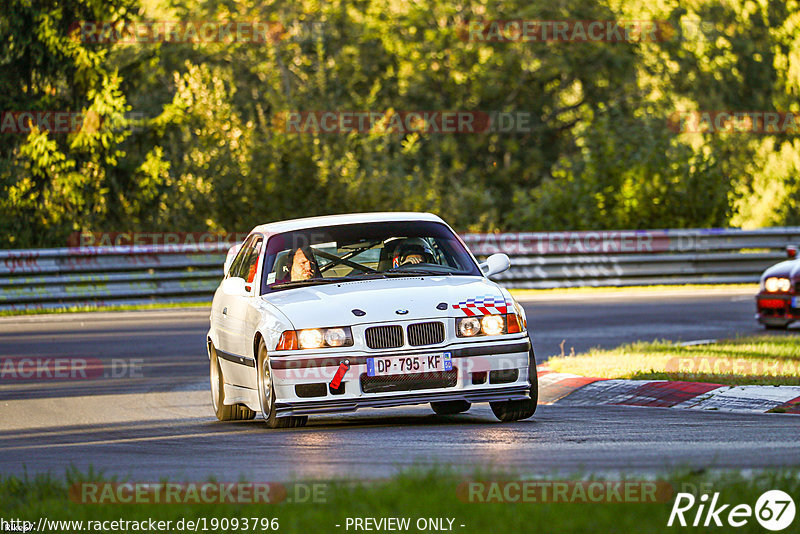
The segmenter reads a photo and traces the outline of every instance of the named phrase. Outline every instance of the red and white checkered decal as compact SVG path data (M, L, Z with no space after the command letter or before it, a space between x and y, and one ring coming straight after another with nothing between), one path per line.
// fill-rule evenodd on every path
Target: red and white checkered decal
M508 308L513 306L511 302L507 301L501 296L487 295L468 299L453 305L453 309L460 309L468 316L498 314L506 314Z

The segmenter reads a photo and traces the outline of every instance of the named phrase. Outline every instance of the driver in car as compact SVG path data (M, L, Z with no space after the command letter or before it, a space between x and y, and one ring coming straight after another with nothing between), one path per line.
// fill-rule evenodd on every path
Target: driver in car
M306 280L320 276L318 267L313 253L309 247L298 247L289 251L288 256L290 264L281 268L277 268L279 278L276 283L283 283L291 281L299 281Z
M393 258L392 269L403 265L407 265L423 263L435 263L433 251L428 243L421 239L408 239L396 248Z
M290 281L305 280L312 278L314 274L316 263L313 258L313 253L308 253L311 251L304 251L303 248L299 248L294 251L292 265L290 272Z

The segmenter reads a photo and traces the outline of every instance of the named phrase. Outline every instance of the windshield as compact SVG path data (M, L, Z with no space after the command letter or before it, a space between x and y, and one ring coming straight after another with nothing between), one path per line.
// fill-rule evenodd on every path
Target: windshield
M399 221L393 222L351 224L312 228L272 236L268 241L262 280L262 292L266 292L300 286L361 279L427 275L482 275L459 238L446 226L437 222Z

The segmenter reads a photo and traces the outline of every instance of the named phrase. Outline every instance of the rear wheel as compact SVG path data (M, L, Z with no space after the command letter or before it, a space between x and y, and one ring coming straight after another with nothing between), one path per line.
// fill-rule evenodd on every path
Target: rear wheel
M258 389L261 409L268 427L273 428L302 427L307 423L308 416L299 416L277 417L275 407L275 395L272 378L270 370L266 346L263 341L260 342L257 360L258 384Z
M256 412L243 405L225 405L224 379L221 367L219 363L218 356L213 344L209 344L210 360L210 381L212 397L212 405L214 409L216 417L221 421L250 420L256 416Z
M537 374L535 357L532 347L529 353L529 370L530 396L528 399L494 402L489 403L492 411L497 418L504 422L516 421L529 418L534 415L537 407L538 397L538 378Z
M431 402L431 407L436 414L441 415L452 415L464 412L470 409L471 403L464 401L445 401L441 402Z

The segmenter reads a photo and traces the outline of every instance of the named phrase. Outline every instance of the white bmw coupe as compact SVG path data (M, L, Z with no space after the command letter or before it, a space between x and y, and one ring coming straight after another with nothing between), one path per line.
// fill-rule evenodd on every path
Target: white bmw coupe
M532 417L537 406L537 380L534 353L527 333L525 312L507 291L487 277L509 268L508 256L496 253L480 265L457 234L439 217L424 213L366 213L309 218L271 223L255 227L242 244L232 248L225 263L224 278L214 295L207 338L213 407L219 420L252 419L260 411L271 428L305 425L308 415L353 411L365 407L384 407L428 403L438 415L453 415L467 410L475 402L489 402L495 416L505 422Z

